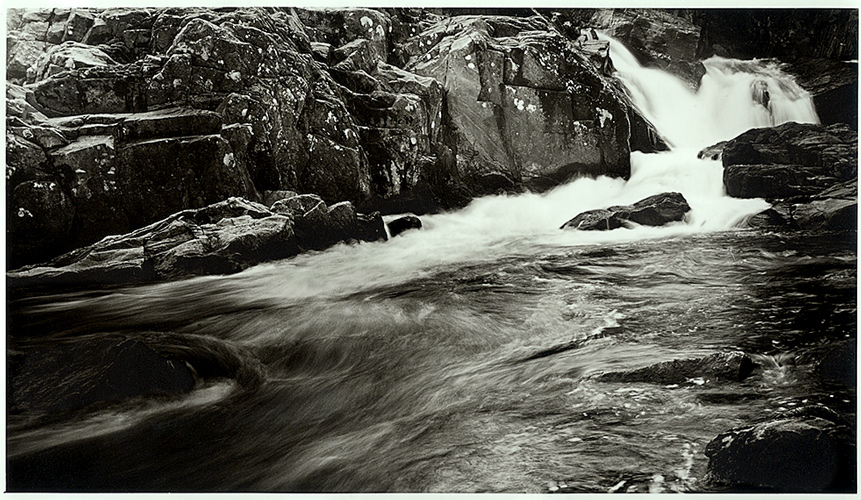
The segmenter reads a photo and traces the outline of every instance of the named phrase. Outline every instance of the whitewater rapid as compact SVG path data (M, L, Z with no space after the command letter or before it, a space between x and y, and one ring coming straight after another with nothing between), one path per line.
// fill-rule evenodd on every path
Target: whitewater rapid
M171 302L174 288L186 288L190 303L201 293L199 281L208 281L213 291L224 287L224 300L242 304L342 295L422 277L441 265L488 262L515 255L532 255L561 248L589 245L605 245L716 232L744 226L745 219L770 207L763 199L739 199L725 196L721 162L696 158L698 149L732 137L754 126L773 126L789 119L806 122L818 122L810 97L772 62L709 59L699 92L694 92L681 79L658 69L642 67L622 44L611 39L611 57L619 77L637 106L672 145L670 151L655 154L631 153L631 178L581 177L547 192L489 196L477 199L460 211L422 217L423 230L407 232L384 243L341 244L322 252L310 252L284 261L262 264L233 277L201 277L182 282L162 284L127 293L140 296L138 302L130 301L129 307L142 312ZM655 194L672 191L683 193L692 209L684 221L661 227L636 227L605 231L560 230L561 225L583 211L633 203ZM766 81L770 96L767 108L755 100L754 87L758 81Z

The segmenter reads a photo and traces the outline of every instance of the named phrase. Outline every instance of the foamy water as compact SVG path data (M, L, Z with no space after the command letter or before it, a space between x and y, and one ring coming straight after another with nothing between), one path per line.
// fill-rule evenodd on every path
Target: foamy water
M188 352L257 374L253 385L217 379L178 399L137 399L39 424L40 415L25 415L7 426L9 470L15 488L67 489L80 491L505 492L700 491L707 460L701 451L717 433L815 401L848 412L855 394L824 393L809 375L820 353L809 346L843 339L856 330L855 251L850 242L800 235L780 236L739 231L747 217L768 207L766 201L728 198L723 192L721 163L696 158L697 150L757 124L773 124L788 117L812 121L808 103L774 67L740 61L711 60L698 94L667 73L641 67L616 43L610 55L637 105L674 146L668 153L631 155L631 178L580 178L545 193L483 197L456 212L421 217L425 228L382 242L345 245L257 266L236 275L201 277L128 288L31 297L10 305L12 349L35 356L57 341L121 334L173 352ZM744 383L613 384L590 378L599 372L636 369L657 362L742 349L765 367ZM667 191L681 191L692 208L684 221L661 227L635 227L606 231L559 230L561 225L584 210L627 204ZM780 363L790 353L799 363Z

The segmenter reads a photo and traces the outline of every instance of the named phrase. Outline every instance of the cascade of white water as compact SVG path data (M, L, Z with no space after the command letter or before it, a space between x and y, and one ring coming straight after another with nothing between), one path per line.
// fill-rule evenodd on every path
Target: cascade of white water
M260 266L248 272L252 288L301 297L332 293L396 281L440 265L498 259L507 255L529 253L555 247L595 244L609 244L725 230L735 227L744 219L769 207L763 199L738 199L725 196L722 179L723 168L720 162L696 157L698 149L731 138L753 126L768 126L789 120L817 122L810 98L772 63L736 61L714 58L706 62L707 71L698 93L668 72L641 67L621 43L613 41L610 53L622 81L641 110L674 145L671 151L653 154L636 152L631 155L631 177L627 180L605 177L576 179L545 193L493 196L477 199L461 211L422 217L424 230L408 232L382 245L339 246L321 254L303 255L279 264ZM648 196L669 191L682 192L692 209L684 222L660 227L638 227L608 231L578 231L558 229L565 221L586 210L631 204ZM288 273L270 273L269 266L291 267ZM255 279L280 281L273 286L260 286Z
M694 91L682 80L665 71L641 66L634 55L620 42L601 34L610 44L610 54L619 78L642 113L652 122L673 148L702 148L721 141L730 139L751 128L775 126L790 121L802 123L819 123L811 96L798 85L791 76L783 72L777 62L769 60L742 61L714 56L702 62L706 70L698 91Z

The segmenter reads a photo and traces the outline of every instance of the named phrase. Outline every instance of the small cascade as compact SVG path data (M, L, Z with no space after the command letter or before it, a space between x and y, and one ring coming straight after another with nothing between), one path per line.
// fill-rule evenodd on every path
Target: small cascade
M734 137L751 128L775 126L790 121L802 123L819 123L811 96L797 84L792 76L785 73L778 62L773 60L737 60L714 56L702 62L706 70L698 91L691 89L684 81L665 71L641 66L634 55L621 43L604 35L600 36L610 42L610 54L620 80L639 109L656 127L673 148L702 148Z

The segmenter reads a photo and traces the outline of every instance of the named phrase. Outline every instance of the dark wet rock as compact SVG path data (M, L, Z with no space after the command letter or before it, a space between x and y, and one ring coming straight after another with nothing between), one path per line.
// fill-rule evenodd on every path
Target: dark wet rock
M612 372L599 375L599 380L610 382L642 382L660 384L684 384L699 379L699 383L703 383L723 381L735 382L743 380L751 374L754 368L754 364L750 357L742 352L737 351L726 353L718 353L699 358L682 359L663 362L638 369L622 372Z
M847 123L853 130L857 130L858 68L857 63L819 58L797 60L787 66L786 71L795 76L798 84L812 95L815 108L822 124L827 125L838 123Z
M812 169L816 175L836 178L838 183L857 176L857 133L844 124L838 124L827 126L788 122L773 128L752 129L727 142L724 148L722 162L725 167L737 165L797 165Z
M837 61L858 60L858 13L856 9L782 9L688 9L679 13L701 27L700 41L697 53L697 59L705 59L713 55L742 59L763 58L774 58L786 62L792 62L804 58L825 58Z
M825 356L819 363L817 367L818 373L823 382L830 384L838 384L853 388L857 386L857 347L855 341L846 341L835 346L827 352Z
M76 410L97 403L116 402L136 397L179 394L187 392L194 388L196 380L193 370L182 360L164 357L142 342L122 337L90 338L60 343L23 355L10 357L10 411L37 414Z
M255 197L252 186L245 170L237 168L235 156L229 144L219 134L184 138L155 139L130 143L117 151L117 177L126 185L135 186L134 190L123 189L124 195L123 204L127 209L132 226L137 227L183 209L201 207L232 196Z
M723 180L728 196L740 198L764 198L768 201L802 195L812 195L839 182L837 176L829 175L822 168L791 164L767 165L754 164L756 165L734 165L725 167L723 174Z
M748 218L744 225L750 228L768 230L784 230L797 229L797 226L793 223L792 216L792 205L781 203L752 216Z
M805 197L800 200L779 201L774 203L772 208L751 217L747 224L751 227L773 230L804 230L853 231L857 230L857 179L834 186L811 197Z
M421 229L422 227L422 222L418 217L411 215L407 215L390 221L387 225L391 236L394 237L408 230Z
M54 170L62 180L61 183L76 210L75 230L71 237L73 246L81 246L94 242L106 235L124 233L130 229L129 221L122 207L124 197L133 194L124 189L125 184L119 176L115 160L116 150L114 139L110 136L98 135L81 137L67 145L50 153Z
M728 141L722 141L718 143L708 147L704 148L697 153L697 158L702 159L718 160L722 160L723 150L727 142Z
M631 130L630 141L630 147L631 151L638 151L646 153L652 153L670 150L669 146L666 142L660 135L654 125L639 112L631 101L628 110L628 116L630 123Z
M130 283L197 275L233 273L264 261L281 259L297 254L299 249L293 229L293 220L288 216L273 214L261 205L238 198L232 198L198 210L186 210L127 234L107 237L96 243L60 256L44 264L26 267L6 274L10 286L66 285L81 286L94 283L109 284Z
M813 102L822 123L827 124L846 123L854 130L858 131L858 82L855 81L813 96Z
M594 27L623 42L627 48L635 54L644 66L660 68L685 79L692 88L696 88L705 71L697 56L697 50L700 37L700 27L686 19L660 9L599 9L588 23Z
M69 248L68 243L75 214L75 209L73 203L56 182L48 180L26 180L17 184L11 192L7 192L7 210L6 215L8 264L14 266L54 257L57 248Z
M388 238L386 232L386 227L380 212L373 212L369 214L357 213L357 225L356 238L361 241L372 242L381 240L386 241Z
M739 491L766 491L804 493L823 492L853 492L856 486L855 473L856 454L853 435L848 427L817 417L796 417L776 420L736 429L720 434L707 445L705 453L709 458L706 480L712 484L726 486Z
M295 229L298 243L301 248L308 250L322 250L334 244L351 240L372 241L386 238L381 216L377 213L368 215L358 214L351 202L340 202L329 207L319 196L307 194L279 200L272 205L272 212L289 215L295 222Z
M808 202L794 205L792 213L792 218L795 225L802 229L814 230L819 229L843 231L857 231L858 216L857 201L857 179L833 187L816 195Z
M774 203L771 211L754 217L750 222L757 227L795 228L807 230L854 230L857 222L857 133L845 124L823 126L790 122L771 129L752 129L727 142L723 152L724 182L728 196L749 198L762 197Z
M679 193L662 193L639 201L633 205L623 206L614 206L604 209L589 210L578 215L564 224L560 229L597 230L610 230L628 226L630 222L642 225L653 226L659 226L683 220L690 207L684 197Z

